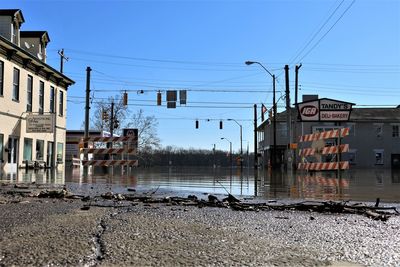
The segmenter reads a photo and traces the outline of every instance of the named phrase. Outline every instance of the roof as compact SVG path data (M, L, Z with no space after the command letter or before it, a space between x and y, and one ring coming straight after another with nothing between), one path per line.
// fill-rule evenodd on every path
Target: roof
M347 122L396 122L400 123L400 106L395 108L353 108L350 114L350 120ZM281 112L277 113L276 122L286 122L286 110ZM258 126L258 130L262 130L262 129L271 122L267 119ZM297 114L296 109L292 107L292 114Z
M43 38L43 36L46 40L46 42L50 42L50 39L47 31L20 31L20 37L23 38Z
M353 105L357 105L354 103L348 102L334 99L328 98L316 98L318 99L313 99L297 103L300 104L312 102L318 101L325 100L336 102L344 103Z
M353 108L353 109L350 115L350 121L398 121L400 124L400 108Z
M24 49L18 46L11 42L6 38L0 35L0 45L4 47L5 50L15 53L23 59L29 60L30 61L35 65L44 68L45 71L49 74L53 75L58 79L62 79L68 86L74 84L75 82L71 79L65 75L44 62L40 60Z
M0 9L0 16L15 16L17 13L20 17L20 20L21 24L25 22L24 18L22 14L22 11L19 9Z

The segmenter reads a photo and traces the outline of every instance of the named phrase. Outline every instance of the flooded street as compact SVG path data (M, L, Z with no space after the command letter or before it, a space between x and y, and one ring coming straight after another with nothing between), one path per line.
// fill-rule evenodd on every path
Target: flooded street
M64 184L84 191L86 187L96 187L115 192L125 192L128 187L152 191L157 190L168 190L184 194L191 193L232 194L239 197L257 197L263 199L285 199L294 200L298 199L317 200L335 200L374 201L378 198L385 202L395 203L400 202L400 171L385 169L355 169L342 172L339 179L336 172L297 173L281 171L260 170L255 174L253 169L244 168L242 174L240 169L218 168L170 167L162 168L135 168L128 172L122 172L120 168L110 169L96 169L85 176L82 169L76 168L70 168L64 172L48 170L21 170L17 173L11 174L2 173L1 182L22 183L55 184Z
M0 266L44 266L51 265L74 266L397 266L400 260L399 233L400 217L396 211L399 206L399 173L388 171L368 171L364 170L345 172L337 179L335 173L294 174L282 172L259 172L255 174L245 169L242 175L239 170L203 168L172 168L144 169L138 168L121 174L120 169L105 175L102 169L84 176L78 168L63 172L47 170L21 171L14 175L4 174L1 179L0 210ZM384 220L378 220L365 213L349 213L333 211L314 212L308 209L295 210L290 208L284 210L264 209L237 210L234 203L213 202L213 198L229 193L240 199L242 204L262 202L280 205L288 202L304 204L301 200L353 200L347 208L355 207L362 201L374 202L379 197L383 203L378 208L393 210ZM366 205L372 207L372 216L378 212L371 203Z

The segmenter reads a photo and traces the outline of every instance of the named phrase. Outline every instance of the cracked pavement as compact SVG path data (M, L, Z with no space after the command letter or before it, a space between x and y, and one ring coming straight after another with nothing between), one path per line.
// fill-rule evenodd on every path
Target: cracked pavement
M125 202L119 207L91 207L86 210L80 209L85 205L81 200L59 199L42 199L26 197L0 205L0 266L48 266L52 265L73 266L294 266L360 265L375 266L396 266L400 260L400 216L391 217L387 222L375 221L359 215L337 214L322 214L294 211L278 211L240 212L222 208L204 208ZM107 204L113 201L103 201Z

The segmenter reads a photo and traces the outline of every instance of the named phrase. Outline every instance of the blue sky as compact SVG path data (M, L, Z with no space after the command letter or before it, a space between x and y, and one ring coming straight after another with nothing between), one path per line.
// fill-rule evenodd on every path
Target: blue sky
M272 104L272 79L260 66L243 64L247 60L259 61L278 77L277 98L283 95L285 83L283 68L285 64L289 64L291 99L294 103L294 65L303 63L299 73L300 94L312 94L355 103L361 107L376 105L400 105L400 0L354 0L230 1L226 0L206 1L197 0L179 1L34 1L3 1L2 8L20 8L26 18L21 30L47 30L51 40L48 46L48 64L59 69L58 49L64 48L69 60L64 66L64 73L77 83L68 89L67 129L80 129L83 119L86 66L93 68L91 88L94 92L94 101L113 95L119 95L126 89L129 94L129 108L134 112L141 107L147 115L154 115L159 121L158 133L163 145L212 149L212 143L219 149L227 150L229 145L221 136L231 140L236 151L240 148L238 124L226 119L233 118L243 125L243 148L253 141L253 105L263 103L270 108ZM188 90L188 106L168 110L165 105L165 90ZM156 90L163 91L163 107L156 106ZM284 101L280 99L278 111L283 109ZM195 129L195 119L199 119L200 129ZM219 120L223 120L224 130L219 129ZM144 94L138 94L137 90L144 90Z

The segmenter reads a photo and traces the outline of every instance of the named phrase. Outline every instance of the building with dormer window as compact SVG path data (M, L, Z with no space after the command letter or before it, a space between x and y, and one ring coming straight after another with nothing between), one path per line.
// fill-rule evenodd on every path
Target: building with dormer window
M16 9L10 10L0 10L0 155L1 169L9 173L15 172L18 167L33 166L58 167L62 168L65 161L66 112L67 90L75 82L46 63L46 48L50 40L48 33L44 31L21 31L21 27L25 20L20 9Z

